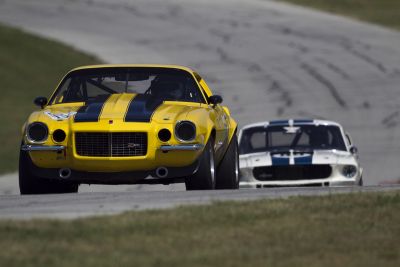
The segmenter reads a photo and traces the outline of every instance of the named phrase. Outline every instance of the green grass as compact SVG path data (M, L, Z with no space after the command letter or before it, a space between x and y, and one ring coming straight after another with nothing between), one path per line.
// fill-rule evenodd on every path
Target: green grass
M396 0L273 0L276 1L281 1L309 7L343 15L365 21L400 30L400 1Z
M130 212L119 215L87 218L68 221L56 220L0 221L0 266L184 266L350 266L355 267L400 266L400 191L390 193L358 193L326 196L296 197L285 199L263 200L243 202L217 202L212 205L204 206L181 207L169 210L161 210Z
M33 104L34 99L39 96L46 96L48 99L62 78L69 70L82 65L98 64L100 62L92 57L79 53L71 48L58 43L33 36L16 29L0 25L0 88L1 92L0 105L0 144L1 148L0 153L0 174L17 170L18 164L19 147L21 142L21 128L24 123L32 111L39 108Z

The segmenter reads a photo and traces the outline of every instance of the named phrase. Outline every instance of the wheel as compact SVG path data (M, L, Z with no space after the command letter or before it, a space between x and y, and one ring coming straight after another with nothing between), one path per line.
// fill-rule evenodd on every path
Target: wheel
M237 138L236 134L234 134L226 152L221 162L217 168L216 183L216 189L239 189L239 162L238 147Z
M361 177L358 183L358 186L363 186L363 178Z
M52 181L42 178L36 176L31 173L29 167L29 161L31 160L27 152L21 149L19 159L19 183L20 191L21 195L34 194L44 194L67 193L77 193L79 185L77 184L69 184L56 181Z
M214 140L212 136L210 136L207 144L204 149L202 158L197 172L185 178L186 190L213 190L215 187L215 170L214 147Z

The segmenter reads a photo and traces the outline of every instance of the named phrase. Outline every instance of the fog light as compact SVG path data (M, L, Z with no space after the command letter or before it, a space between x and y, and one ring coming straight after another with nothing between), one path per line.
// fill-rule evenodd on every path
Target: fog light
M59 129L53 132L53 140L56 142L62 142L64 141L66 137L66 133L63 130Z
M163 129L161 130L160 130L158 134L158 139L159 137L160 141L165 142L169 141L171 138L171 132L167 129Z

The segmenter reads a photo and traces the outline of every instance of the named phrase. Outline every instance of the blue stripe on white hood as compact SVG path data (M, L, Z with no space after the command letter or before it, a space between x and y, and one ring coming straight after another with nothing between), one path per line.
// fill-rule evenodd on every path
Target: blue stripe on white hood
M278 154L270 154L272 165L295 165L312 164L313 162L313 155L308 154L304 155L297 155L292 152L294 151L290 151L290 155L284 154L286 155Z
M341 156L332 151L314 151L313 154L307 154L307 151L303 154L296 154L299 152L289 155L288 153L284 154L270 154L269 152L261 153L246 155L240 155L240 168L252 167L269 166L273 166L282 165L280 166L289 165L293 165L316 164L337 164L340 158L347 157L346 153Z
M313 160L313 155L305 155L307 156L302 155L300 156L296 155L294 158L294 165L311 164L312 164Z
M290 163L290 157L292 156L277 156L271 155L271 159L272 163L273 166L278 165L289 165Z

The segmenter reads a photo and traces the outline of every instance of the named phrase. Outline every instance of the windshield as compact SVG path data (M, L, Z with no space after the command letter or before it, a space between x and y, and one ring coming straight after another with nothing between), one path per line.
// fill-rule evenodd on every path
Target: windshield
M275 151L286 151L290 149L303 151L324 150L329 150L333 149L346 151L345 144L339 127L330 125L326 126L327 125L297 125L293 126L285 125L280 126L272 126L262 127L264 126L250 128L243 130L239 149L239 153L242 154L254 153L266 151L274 152Z
M79 70L71 73L65 77L49 103L56 104L60 103L87 102L92 102L97 96L126 93L139 94L146 94L154 96L156 99L164 101L179 101L205 103L204 98L197 84L191 74L183 70L167 68L145 68L99 68Z

